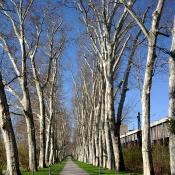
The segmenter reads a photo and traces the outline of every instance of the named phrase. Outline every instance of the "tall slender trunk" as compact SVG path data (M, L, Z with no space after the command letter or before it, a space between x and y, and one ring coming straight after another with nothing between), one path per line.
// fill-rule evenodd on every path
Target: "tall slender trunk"
M105 111L105 121L104 125L105 131L106 142L107 158L107 167L108 169L112 169L114 164L114 157L113 142L112 144L113 138L110 137L112 136L114 136L110 133L114 131L113 125L114 117L114 112L113 89L113 84L111 71L112 69L111 61L109 60L104 64L103 68L104 68L105 86L105 97L104 95L105 101L105 105L104 103Z
M34 121L31 119L30 114L27 114L27 116L25 111L25 116L27 128L28 138L29 156L29 169L32 171L36 171L37 169L36 153L36 147L35 132Z
M21 76L20 83L23 95L23 99L22 99L21 103L23 107L23 110L26 121L28 137L29 153L29 169L32 171L37 171L37 165L36 148L35 129L33 115L31 103L29 90L28 86L27 67L27 54L25 42L25 41L24 22L22 22L22 18L20 16L20 36L19 40L21 49L21 65L22 63Z
M114 103L114 99L113 82L112 64L112 63L110 59L108 59L105 72L106 72L105 78L106 82L106 96L107 100L105 103L107 104L107 108L105 111L105 112L107 111L108 123L110 130L110 135L112 143L111 145L112 167L110 168L114 168L114 167L118 170L123 170L124 168L124 163L122 154L121 149L120 140L121 139L117 139L115 131L115 118ZM117 137L119 138L119 136Z
M148 32L146 28L129 6L125 5L125 6L127 10L131 15L139 26L148 40L148 48L147 61L145 74L143 87L142 98L142 146L143 166L144 171L144 175L154 175L153 163L152 160L151 152L150 133L150 95L152 83L152 80L154 65L156 57L156 48L158 32L159 28L159 24L162 11L165 1L166 0L159 0L155 11L153 12L152 17L152 22L150 31Z
M95 137L94 126L92 128L93 132L92 139L92 164L95 165L96 157L96 152L95 141ZM96 124L92 124L94 125Z
M45 156L45 161L48 166L49 163L49 156L50 146L50 142L51 138L50 140L51 136L51 122L50 120L47 127L46 138L46 143Z
M55 59L53 59L53 69L50 87L49 98L49 116L48 120L49 120L47 133L47 137L45 153L45 161L47 165L49 162L49 150L50 152L52 148L50 147L51 143L50 137L51 139L52 135L52 131L54 116L55 109L54 108L54 102L55 90L57 89L55 89L57 81L57 73L58 69L57 60L58 62L57 58Z
M152 79L154 67L154 65L156 57L156 48L158 32L158 28L161 15L161 14L165 0L159 0L157 7L153 14L153 17L151 29L149 33L148 42L148 48L147 61L145 74L143 87L142 98L142 127L143 125L142 134L142 149L143 163L144 175L154 175L154 172L152 159L151 150L150 131L150 96L152 84Z
M144 174L147 175L153 175L154 173L152 158L151 151L150 132L150 96L152 81L152 77L154 65L155 55L155 50L154 47L156 46L151 43L153 42L149 42L148 44L149 46L148 51L147 64L144 81L142 96L142 127L143 125L142 134L142 154L143 158Z
M125 170L125 168L123 156L121 144L120 139L120 124L117 124L116 127L117 128L114 133L113 139L114 139L116 140L113 140L114 146L114 151L115 163L115 167L116 171L121 171Z
M103 154L102 153L103 158L103 168L107 168L107 150L106 143L105 134L105 130L102 130L102 142L103 150L102 148ZM104 124L103 122L103 126L104 128Z
M99 129L98 135L99 134L98 138L99 136L99 146L98 144L99 148L99 166L102 167L103 165L103 150L102 137L102 133L101 129ZM99 128L102 128L101 126L103 125L100 124Z
M105 132L105 120L104 116L105 112L105 88L106 90L105 85L104 78L103 76L105 75L101 74L101 92L102 90L101 95L101 105L100 120L100 124L101 128L100 126L101 138L102 139L101 142L102 146L101 149L101 153L102 155L101 154L102 167L105 168L107 167L107 149L106 145Z
M100 149L101 149L99 146L100 142L99 135L100 130L99 126L100 118L101 112L100 114L101 110L101 103L100 105L101 99L100 101L99 99L98 104L95 108L95 130L94 128L95 132L95 144L96 154L96 158L95 165L98 166L99 166L100 162L100 153L101 153Z
M7 170L6 174L11 175L21 175L21 173L19 168L19 164L18 151L15 136L13 129L11 120L9 110L3 83L2 80L1 71L0 74L0 126L2 133L4 141L6 152L7 166Z
M135 52L137 48L138 44L138 39L141 33L141 30L139 30L138 34L136 36L132 45L131 52L129 56L127 66L124 74L123 83L122 85L120 98L117 111L117 119L115 123L115 134L116 140L118 147L116 147L115 155L116 165L116 169L117 171L121 171L125 169L124 161L123 156L121 144L120 139L120 128L122 119L122 115L124 103L125 102L126 94L128 89L128 85L129 77L133 62Z
M39 135L40 141L39 145L40 150L39 155L39 166L40 168L44 168L46 166L45 161L45 153L46 141L45 124L45 111L44 94L44 88L43 88L39 79L35 62L35 55L33 56L31 56L31 62L33 74L34 79L36 88L37 94L39 101L39 122L40 126L39 133L40 131Z
M174 19L174 24L172 32L172 41L171 52L171 57L169 59L169 117L172 121L174 124L175 120L175 17ZM170 132L169 142L170 160L170 164L171 174L174 175L175 175L175 133Z
M99 139L98 128L97 127L99 126L96 126L95 133L95 149L96 151L95 160L94 164L95 162L95 166L99 166L99 159L100 155L99 152L100 154L99 147ZM97 123L96 125L98 125Z
M51 134L50 147L49 161L49 165L53 164L54 162L54 138L53 131L53 127L51 127Z
M107 123L106 121L104 125L105 131L105 136L106 150L106 157L107 159L106 166L108 169L112 169L113 167L113 162L114 164L113 159L113 152L112 148L113 150L111 136L109 125L108 121Z
M46 167L45 160L45 156L46 140L45 125L45 107L44 100L43 91L42 88L39 94L41 95L38 95L39 99L40 113L40 147L39 162L39 167L43 168Z
M92 160L93 154L93 153L92 138L93 140L92 136L93 138L93 128L92 130L93 122L94 122L93 119L94 115L93 117L94 113L92 108L90 115L89 125L88 123L89 127L89 128L87 132L88 132L88 136L89 144L88 142L89 146L88 144L89 148L89 154L88 163L92 164L93 160L92 162L93 158Z

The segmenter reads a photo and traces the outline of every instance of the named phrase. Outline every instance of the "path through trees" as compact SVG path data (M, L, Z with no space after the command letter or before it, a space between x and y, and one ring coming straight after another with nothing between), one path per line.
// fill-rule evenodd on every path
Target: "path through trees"
M76 159L83 162L104 168L113 169L118 172L126 169L126 150L121 143L120 138L122 131L123 126L132 127L130 121L138 111L142 118L142 142L136 151L141 150L138 154L143 160L143 169L144 175L152 175L156 173L157 169L152 153L154 146L150 139L150 121L156 119L152 113L152 107L156 100L156 109L160 109L160 103L168 97L168 89L157 98L154 93L160 92L161 86L154 87L156 80L162 81L161 77L166 76L164 84L167 88L169 83L169 109L167 101L167 115L169 110L170 126L170 139L168 140L170 157L167 162L171 169L171 173L175 174L175 138L174 134L175 116L175 87L174 34L173 23L175 12L174 8L175 0L142 0L85 0L67 1L7 0L0 2L0 120L1 131L0 136L0 147L6 151L0 154L3 164L2 169L7 168L7 174L21 174L20 169L24 168L29 171L34 172L41 168L47 167L63 160L67 155L71 155ZM76 174L81 173L86 174L69 159L62 174ZM67 77L72 78L72 83L68 89L70 83ZM65 19L70 15L74 20ZM137 103L134 107L135 100ZM154 142L162 142L155 140Z

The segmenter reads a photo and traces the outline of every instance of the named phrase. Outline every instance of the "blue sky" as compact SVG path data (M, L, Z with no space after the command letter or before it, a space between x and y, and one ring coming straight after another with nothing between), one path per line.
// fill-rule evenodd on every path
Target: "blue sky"
M67 108L71 113L72 110L72 99L74 91L73 92L72 72L76 78L79 69L78 62L78 39L79 35L83 32L84 26L80 23L79 16L80 14L73 8L62 7L61 12L64 17L65 21L68 25L69 31L67 36L69 40L66 49L64 53L62 64L63 73L64 93L64 101ZM167 116L168 112L168 71L163 71L156 75L153 79L152 89L151 94L151 122ZM128 116L130 123L130 128L136 128L136 120L137 112L141 112L141 108L140 93L135 87L131 87L127 94L127 98L125 104L130 106L131 109ZM175 8L175 0L168 0L165 2L171 4L171 9L169 5L166 6L164 11L168 11L168 13L164 13L168 16L163 15L163 20L173 20L173 16L175 12L171 13ZM159 38L159 45L168 49L170 48L171 42L171 38ZM155 7L155 0L146 0L144 1L139 1L138 0L139 4L136 8L139 6L141 10L145 9L147 5L151 2ZM144 54L142 53L140 54L145 60L146 56L146 50L144 50ZM161 57L166 60L168 59L168 56L161 54ZM43 0L39 2L44 2Z
M73 75L73 76L77 76L78 70L78 48L77 39L80 34L81 34L83 26L81 25L79 21L78 16L79 15L75 9L65 7L65 8L62 9L62 13L63 11L65 22L68 24L68 28L71 30L68 32L68 43L64 53L63 60L63 71L64 77L63 75L64 89L64 95L65 99L64 101L67 108L71 113L72 107L72 102L71 100L73 96L73 90L72 73Z
M69 8L63 8L63 12L65 20L71 28L71 33L70 31L68 37L70 37L70 40L65 52L64 57L64 67L63 65L64 73L64 86L65 102L66 106L69 110L70 112L72 109L72 104L71 100L73 93L73 87L71 73L73 72L74 76L76 76L78 71L78 50L77 39L83 30L83 27L79 20L79 16L78 11L77 13L75 9ZM168 71L163 71L153 77L153 81L151 95L151 121L153 121L166 117L168 113ZM128 116L130 129L136 128L137 124L136 120L137 112L141 112L141 105L140 94L139 90L135 88L131 88L128 92L127 97L125 104L127 105L128 104L131 108L130 112ZM162 40L159 41L159 44L167 48L170 48L171 42L171 38L165 40L162 44ZM162 57L166 59L169 57L163 54Z

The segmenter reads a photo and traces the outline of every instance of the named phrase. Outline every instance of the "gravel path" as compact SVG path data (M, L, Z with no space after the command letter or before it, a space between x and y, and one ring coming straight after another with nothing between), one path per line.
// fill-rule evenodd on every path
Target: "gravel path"
M88 175L84 170L79 167L78 168L78 164L77 166L71 159L69 159L66 164L63 170L60 175Z

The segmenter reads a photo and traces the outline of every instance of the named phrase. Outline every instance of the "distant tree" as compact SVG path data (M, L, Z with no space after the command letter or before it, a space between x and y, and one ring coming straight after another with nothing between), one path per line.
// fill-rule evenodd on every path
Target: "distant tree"
M36 37L36 42L35 46L33 50L34 50L29 56L31 60L32 70L34 80L36 88L37 95L39 100L39 108L40 112L39 113L40 133L40 150L39 163L39 167L45 167L45 158L46 136L45 129L46 131L46 126L45 122L46 118L45 113L45 102L44 91L47 87L48 84L51 79L51 75L52 71L56 65L55 66L54 60L56 59L60 59L61 56L63 52L65 43L65 36L63 32L62 31L62 19L60 18L54 21L53 19L47 23L47 29L48 27L46 34L42 35L42 30L43 24L41 23L40 29L37 30ZM45 44L41 44L45 47L44 49L48 58L48 64L47 73L39 72L39 67L36 62L36 61L40 59L36 59L42 56L38 55L36 55L41 46L40 41L45 41ZM43 40L45 39L43 37L46 35L47 36L47 40ZM37 28L39 28L38 25Z
M121 59L129 41L130 37L128 36L128 32L132 26L132 21L128 21L128 12L124 9L122 9L119 3L110 2L106 1L89 1L85 2L80 0L78 4L83 17L83 21L86 27L90 40L93 52L97 60L99 70L101 74L103 87L101 93L103 98L101 101L104 106L103 116L104 120L103 119L104 125L105 143L107 158L107 168L111 169L115 167L117 171L124 169L124 164L120 147L120 143L117 138L115 131L116 124L114 106L114 77L120 65ZM130 0L128 5L132 6L133 4ZM118 18L115 17L118 15Z

